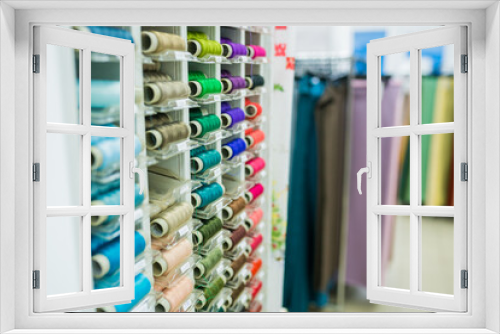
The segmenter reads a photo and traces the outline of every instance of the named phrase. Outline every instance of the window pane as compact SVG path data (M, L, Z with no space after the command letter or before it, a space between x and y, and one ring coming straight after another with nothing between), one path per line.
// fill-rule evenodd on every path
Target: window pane
M47 206L74 206L81 205L81 135L76 135L47 133L46 170L47 183L46 192Z
M79 97L79 50L61 46L47 44L46 84L47 94L47 107L46 116L47 122L60 123L80 124Z
M410 216L380 216L380 234L381 246L380 253L381 257L379 262L381 275L380 280L380 286L410 290L410 269L409 265L410 255Z
M382 93L380 123L382 127L401 126L410 124L409 111L409 98L410 76L410 52L403 52L384 56L381 56L382 76L382 83L383 91Z
M421 172L422 178L421 189L422 205L445 206L453 206L454 202L454 188L453 175L454 177L453 162L454 134L436 134L432 135L421 135L421 154L422 168Z
M453 275L454 269L454 222L453 218L443 217L421 217L421 272L422 274L421 291L449 294L453 294L453 287L454 279Z
M47 295L52 295L78 292L82 292L82 274L81 269L82 265L81 256L81 241L82 237L81 226L81 217L49 217L47 220L46 245L47 274Z
M408 205L410 200L410 150L409 152L410 143L409 136L403 136L403 137L381 138L381 205Z
M112 123L120 125L120 96L121 92L120 83L120 57L96 52L91 52L92 59L91 66L91 97L92 119L92 125L104 125Z
M421 82L421 124L441 123L454 121L454 110L453 106L454 100L454 93L453 88L454 79L453 75L454 63L454 49L453 45L448 45L421 50L421 71L422 75Z
M102 289L120 286L120 249L121 245L120 241L120 216L105 216L106 223L95 226L96 217L92 217L92 225L91 230L92 272L94 279L94 289Z
M120 189L120 176L121 154L121 138L109 137L99 137L93 136L91 140L91 159L92 181L91 187L92 205L122 205ZM93 224L95 219L99 219L93 216Z

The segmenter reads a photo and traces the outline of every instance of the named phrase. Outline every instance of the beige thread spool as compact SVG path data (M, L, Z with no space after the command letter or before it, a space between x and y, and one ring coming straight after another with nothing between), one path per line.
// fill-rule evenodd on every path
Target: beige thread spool
M148 129L162 125L167 124L172 122L172 120L170 116L166 114L162 113L158 113L158 114L146 118L145 121L145 128Z
M192 292L194 288L194 283L192 279L187 276L183 276L173 287L162 290L162 296L157 300L155 310L157 312L169 312L178 309L182 303Z
M160 150L165 148L171 143L185 139L189 138L190 134L190 129L188 125L184 123L180 122L176 122L168 124L159 126L152 129L146 131L146 146L148 150Z
M183 38L178 35L163 32L155 31L145 31L141 33L143 53L149 55L161 54L169 50L180 51L186 51L187 47L186 42Z
M162 250L160 255L156 256L153 260L153 272L154 276L160 276L168 272L173 269L185 260L192 255L192 245L188 238L185 238L172 248L169 250Z
M156 238L160 238L166 235L170 235L182 225L191 218L194 210L191 204L186 202L182 202L174 205L166 210L162 212L151 221L151 235Z
M150 105L160 106L172 100L181 99L185 99L190 96L191 90L188 84L183 82L175 81L169 81L167 82L152 82L144 84L144 100L146 105Z
M143 77L144 83L161 82L167 82L172 81L172 78L167 74L156 71L144 71L143 73Z
M161 63L159 62L153 62L151 63L144 63L143 66L143 71L159 71L159 70L161 67Z

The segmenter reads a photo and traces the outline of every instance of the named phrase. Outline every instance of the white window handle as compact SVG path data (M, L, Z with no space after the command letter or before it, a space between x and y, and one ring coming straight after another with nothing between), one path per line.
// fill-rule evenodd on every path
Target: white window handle
M367 177L370 178L371 178L371 162L368 162L368 166L364 168L361 168L357 173L357 188L360 195L362 194L361 185L361 180L362 174L367 173Z
M144 190L146 176L144 171L142 169L138 168L135 167L135 165L134 161L131 161L129 165L130 174L130 178L133 180L136 172L139 176L139 182L140 194L143 194Z

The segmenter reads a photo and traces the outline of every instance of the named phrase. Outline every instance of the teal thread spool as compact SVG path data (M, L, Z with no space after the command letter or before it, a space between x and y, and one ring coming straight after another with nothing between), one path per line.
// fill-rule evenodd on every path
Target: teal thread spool
M221 154L216 150L210 150L208 151L204 151L197 155L191 157L191 173L194 174L202 173L208 169L217 165L221 162L222 158Z
M194 208L203 208L223 196L225 190L221 184L217 183L212 183L212 184L204 186L195 190L191 195L191 202Z
M200 146L195 148L190 151L190 156L192 157L197 156L203 152L207 151L207 150L204 146Z
M219 263L222 258L223 254L222 250L219 248L215 248L207 254L207 256L197 263L194 269L194 278L199 279L205 275L209 275L213 268Z
M211 282L207 286L202 289L203 293L199 298L196 304L196 308L199 309L203 308L205 306L211 302L218 294L222 289L226 283L226 281L225 277L221 276L219 276Z
M215 235L222 229L222 222L219 217L214 217L208 220L203 221L203 225L197 230L193 232L192 238L195 245L203 245Z
M221 121L218 116L213 114L209 114L204 110L197 108L190 112L190 121L191 137L196 138L202 137L206 134L220 129L221 125Z

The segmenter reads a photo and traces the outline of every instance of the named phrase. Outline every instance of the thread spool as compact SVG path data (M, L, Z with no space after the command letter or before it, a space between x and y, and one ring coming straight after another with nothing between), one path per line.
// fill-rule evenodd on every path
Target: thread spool
M143 71L159 71L161 67L161 63L159 62L153 62L151 63L143 63Z
M206 95L213 94L220 94L222 91L222 83L218 79L212 78L200 78L195 80L189 81L190 96L202 98Z
M262 242L263 241L263 237L262 234L259 233L259 234L253 237L252 238L250 244L252 254L258 247Z
M154 276L160 276L170 271L187 259L188 257L192 255L192 245L188 238L185 238L169 250L162 250L160 255L156 256L153 261L153 272Z
M232 109L231 104L229 102L225 101L224 101L222 102L221 103L221 112L226 112L231 109Z
M257 157L246 162L245 167L245 176L248 177L252 177L265 168L266 164L264 159L260 157Z
M121 138L106 137L102 137L103 139L96 141L91 147L91 169L94 171L101 171L114 169L120 164L121 152ZM141 152L142 148L142 144L138 137L134 135L134 151L135 157Z
M243 291L245 287L246 286L242 283L241 283L232 291L231 298L234 304L235 300L236 301Z
M134 43L134 40L132 36L131 32L126 29L114 27L104 26L89 26L83 27L79 26L81 27L73 27L76 29L82 31L90 32L94 34L102 35L128 40Z
M144 85L144 103L149 106L159 106L164 105L170 101L174 100L183 99L187 99L191 93L191 89L190 85L183 82L177 81L160 81L156 82L149 82Z
M149 55L154 55L163 53L169 50L180 51L186 51L186 41L181 37L177 35L164 32L154 31L144 31L141 33L142 45L143 53Z
M241 253L231 264L231 269L232 269L234 274L237 274L242 268L245 264L247 260L247 256L245 253Z
M223 220L229 220L236 216L243 211L246 205L246 200L242 197L237 198L239 199L234 200L227 206L222 209L222 216Z
M245 140L249 148L253 148L254 147L265 140L265 133L261 130L256 130L252 132L249 135L245 136Z
M216 41L209 40L206 34L199 32L193 32L189 31L187 37L188 41L187 46L188 51L195 57L203 57L207 55L214 55L218 56L222 55L222 48L221 44Z
M112 190L107 193L99 195L96 199L91 202L91 205L95 206L100 205L120 205L121 201L121 197L120 188L118 184L118 187ZM113 216L103 215L97 216L91 216L91 226L98 226L106 224L111 221ZM135 200L135 205L136 207L142 204L144 200L144 193L141 194L139 185L135 184L134 186Z
M136 305L150 292L151 288L151 283L147 276L141 273L140 273L135 276L134 293L135 298L129 303L111 306L101 307L97 308L97 312L128 312Z
M263 215L263 211L261 208L257 208L257 209L253 211L249 214L247 216L244 223L247 228L248 231L252 230L259 224L262 219Z
M204 245L215 235L222 229L222 221L217 217L213 217L208 220L203 221L203 225L198 228L198 230L192 232L193 243L196 245Z
M241 138L237 138L225 144L221 147L221 152L223 160L229 160L245 151L247 147L247 146L246 142L242 139Z
M230 72L227 70L223 70L221 71L222 93L226 94L231 93L235 90L243 89L246 88L246 82L244 78L237 76L232 76Z
M167 74L156 71L144 71L143 74L143 79L144 83L164 82L167 82L172 81L172 78Z
M199 309L203 308L203 307L211 302L218 294L222 289L226 283L226 280L224 276L219 276L211 282L207 286L202 289L203 293L199 298L196 304L196 308Z
M220 248L216 247L209 252L203 259L196 264L193 272L196 279L200 279L204 276L209 275L213 268L219 263L222 258L223 254L222 250Z
M146 117L145 120L145 126L146 130L162 125L170 123L173 121L171 117L167 114L161 113L159 113L154 115Z
M160 238L168 234L171 235L173 231L177 230L180 226L186 223L191 217L193 213L194 209L190 203L183 202L174 205L162 212L154 218L151 222L151 235L156 238Z
M221 115L222 127L225 128L230 128L239 123L245 120L245 112L240 108L234 108L226 111L222 111Z
M266 55L266 51L263 47L256 45L247 45L247 55L253 59L260 57L265 57Z
M237 43L232 42L232 40L228 38L223 37L220 41L222 46L222 55L225 57L229 58L233 58L239 56L246 56L247 54L247 49L245 45Z
M212 183L212 184L204 186L195 190L191 195L191 202L194 208L202 208L215 201L221 197L224 193L224 189L222 185L218 183Z
M246 234L246 230L244 227L240 225L237 229L233 231L230 237L223 242L223 248L225 251L229 251L233 249L245 236Z
M262 114L262 107L259 103L253 102L252 103L249 99L245 99L245 107L244 111L245 111L246 118L251 120L256 118Z
M262 259L260 258L258 258L250 262L251 267L250 271L252 275L252 277L256 277L255 276L260 269L261 269L262 265Z
M190 160L191 164L191 174L197 174L202 173L208 169L217 165L221 162L222 158L220 154L217 150L208 150L210 151L205 151L195 156L192 156Z
M186 139L190 136L190 129L188 125L182 122L173 122L173 123L161 125L146 131L146 146L148 150L162 150L166 148L169 144Z
M194 288L194 283L192 279L188 276L184 276L180 279L179 279L175 285L162 291L162 297L156 301L155 312L169 312L178 308L186 299L192 292Z
M251 188L247 191L246 191L244 195L247 202L248 203L250 203L257 199L264 191L264 188L262 184L261 183L257 183Z
M121 89L120 80L103 80L91 79L91 107L100 109L103 108L107 108L113 106L119 106L121 99L120 95ZM77 85L79 85L79 80L77 80Z
M202 117L200 117L190 121L191 137L196 138L202 137L209 133L220 129L221 125L221 119L216 115L212 114Z
M101 278L109 274L116 272L120 266L120 236L102 246L96 254L92 256L92 270L94 278ZM135 253L135 257L141 253L145 250L146 244L145 238L140 232L136 231L134 235Z
M246 88L250 89L254 89L258 87L264 86L265 82L264 77L260 75L251 75L245 77L246 87Z
M260 291L263 285L262 281L258 281L256 284L252 285L251 290L252 299L254 299Z

